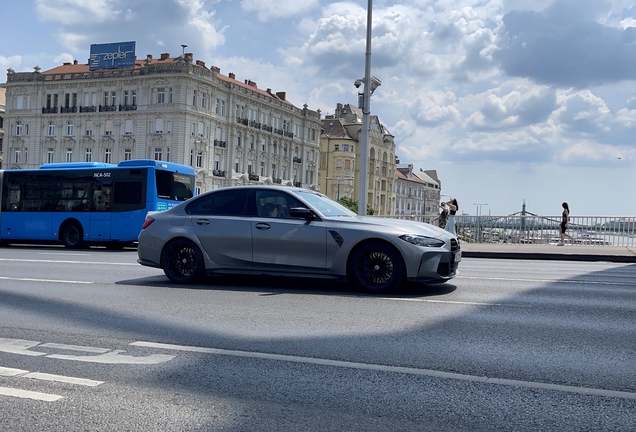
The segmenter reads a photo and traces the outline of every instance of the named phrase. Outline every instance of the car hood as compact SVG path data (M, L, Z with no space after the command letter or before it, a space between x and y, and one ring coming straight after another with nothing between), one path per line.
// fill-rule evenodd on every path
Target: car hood
M375 226L379 229L385 228L402 231L405 234L416 234L434 238L452 237L452 234L436 226L425 223L413 221L394 218L388 218L369 216L354 216L356 217L334 218L332 220L343 223L361 224L368 227Z

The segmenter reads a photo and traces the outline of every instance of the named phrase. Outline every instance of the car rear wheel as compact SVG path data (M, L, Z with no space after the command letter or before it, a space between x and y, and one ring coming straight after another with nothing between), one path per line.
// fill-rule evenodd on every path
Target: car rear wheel
M162 267L166 276L173 282L183 284L195 283L201 279L204 273L204 263L203 256L199 248L192 241L185 239L175 239L168 243L165 248L162 257Z
M76 222L68 222L62 230L62 241L66 248L73 249L77 249L82 247L84 243L83 240L83 230L80 224Z
M404 276L404 267L400 255L394 248L387 244L379 241L373 241L361 245L355 249L349 261L348 276L350 280L360 289L369 293L389 293L394 291L402 284Z

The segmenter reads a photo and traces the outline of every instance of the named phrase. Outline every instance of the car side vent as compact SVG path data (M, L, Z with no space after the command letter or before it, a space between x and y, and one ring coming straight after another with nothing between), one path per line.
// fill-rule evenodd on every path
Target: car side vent
M338 232L331 230L329 232L340 248L344 242L344 240L341 235Z

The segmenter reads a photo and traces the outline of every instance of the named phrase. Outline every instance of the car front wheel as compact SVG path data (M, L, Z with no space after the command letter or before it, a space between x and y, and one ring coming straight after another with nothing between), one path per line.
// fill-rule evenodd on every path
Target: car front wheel
M183 284L195 283L201 279L204 273L204 261L203 256L198 246L191 241L186 239L174 239L165 248L162 257L162 267L166 276L173 282Z
M348 275L350 280L360 289L369 293L389 293L394 291L402 284L404 275L404 267L399 253L391 246L379 241L373 241L361 245L355 249L349 261Z

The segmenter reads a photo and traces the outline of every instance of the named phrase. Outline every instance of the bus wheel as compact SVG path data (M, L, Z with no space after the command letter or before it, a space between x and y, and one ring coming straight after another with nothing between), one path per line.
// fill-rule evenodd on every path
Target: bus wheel
M173 283L187 284L194 283L200 280L203 276L205 271L203 255L195 243L186 239L175 239L168 243L164 249L161 262L165 274Z
M80 224L76 222L71 222L66 224L62 230L62 241L66 248L73 249L77 249L82 247L84 243L83 240L83 230Z

